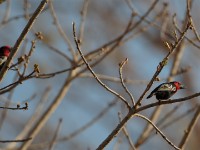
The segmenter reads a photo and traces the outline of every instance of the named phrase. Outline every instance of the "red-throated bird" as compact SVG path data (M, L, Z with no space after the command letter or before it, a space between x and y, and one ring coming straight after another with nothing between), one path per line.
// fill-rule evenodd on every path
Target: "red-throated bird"
M166 83L164 83L155 88L150 94L147 98L147 99L153 96L154 95L155 95L157 100L166 100L168 99L175 94L178 90L186 88L182 85L182 84L176 81L172 82Z
M10 54L11 49L10 46L4 46L0 47L0 72L2 68L7 59Z

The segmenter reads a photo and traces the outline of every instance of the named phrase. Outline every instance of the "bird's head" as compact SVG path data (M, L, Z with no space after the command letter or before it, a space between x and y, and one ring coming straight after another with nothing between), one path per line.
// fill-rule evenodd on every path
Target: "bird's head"
M8 57L10 55L11 47L9 46L3 46L1 47L0 48L0 55L1 57L4 56Z
M177 89L177 90L182 89L186 89L184 88L186 87L179 82L175 81L173 82Z

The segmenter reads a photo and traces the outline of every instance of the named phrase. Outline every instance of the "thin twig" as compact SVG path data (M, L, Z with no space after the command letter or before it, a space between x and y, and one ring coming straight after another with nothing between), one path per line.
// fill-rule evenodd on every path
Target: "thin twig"
M0 140L0 143L5 143L18 142L26 142L32 139L33 138L25 138L27 139L15 140Z
M120 98L130 111L131 108L129 104L124 97L123 97L119 94L113 90L111 89L102 82L97 76L88 63L83 54L81 50L80 49L78 41L76 34L75 23L73 23L73 30L74 40L78 51L81 56L81 57L86 65L88 69L93 75L94 77L100 85L101 85L107 90L111 93L115 95Z
M179 145L180 148L183 149L184 149L187 142L196 124L200 116L200 105L199 105L197 110L195 114L194 115L194 116L189 124L188 128L185 130L185 134L183 136Z
M28 110L28 102L27 104L26 102L24 107L21 107L17 105L17 107L4 107L0 106L0 109L4 109L15 110Z
M124 82L122 70L124 65L128 62L128 61L127 57L124 62L123 60L119 65L119 73L122 86L130 97L133 105L134 107L135 103L133 96L130 92L126 86Z
M176 146L174 146L176 145L172 143L164 134L164 132L163 134L155 124L154 126L154 123L150 120L144 116L139 114L135 114L133 115L141 118L149 122L154 128L154 130L155 128L157 132L161 134L160 135L164 138L162 139L166 140L169 144L170 145L174 148L178 150L179 150L181 149Z
M80 13L81 15L81 20L79 32L79 37L78 35L80 43L81 45L83 43L84 31L85 25L85 21L87 13L89 2L91 0L84 0L83 7Z
M36 40L33 40L31 43L31 45L28 55L25 57L24 68L22 73L21 76L24 76L26 72L26 70L28 66L29 62L29 60L35 48Z
M56 142L57 137L60 129L61 128L62 120L63 119L59 119L59 122L56 129L55 134L53 137L53 138L49 146L49 150L53 150L54 145Z
M49 1L50 11L54 20L54 22L56 26L58 31L63 38L66 42L67 46L69 47L69 51L70 51L74 59L75 60L76 60L76 56L75 51L70 40L69 39L69 38L65 32L64 31L60 23L59 22L58 18L57 17L54 9L52 0Z
M124 126L122 130L123 130L123 132L127 139L132 150L136 150L136 149L132 140L126 128L126 126ZM122 118L121 114L119 111L118 116L121 123Z

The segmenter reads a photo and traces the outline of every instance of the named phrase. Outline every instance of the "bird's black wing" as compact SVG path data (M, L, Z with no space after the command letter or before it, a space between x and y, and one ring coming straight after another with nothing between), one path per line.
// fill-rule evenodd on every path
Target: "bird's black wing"
M165 84L167 83L162 83L162 84L155 88L149 95L148 97L147 95L147 99L152 97L157 91L159 91L160 88Z

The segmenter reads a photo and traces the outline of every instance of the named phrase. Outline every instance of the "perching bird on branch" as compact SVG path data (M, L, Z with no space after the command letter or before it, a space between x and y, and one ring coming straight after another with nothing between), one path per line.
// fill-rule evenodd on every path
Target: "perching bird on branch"
M0 72L4 64L7 60L7 59L10 54L11 50L10 46L4 46L0 47Z
M180 83L176 81L172 82L166 83L164 83L155 88L150 94L147 98L147 99L153 97L151 96L155 95L157 100L166 100L168 99L175 94L178 90L183 89L185 89L184 85L183 85Z

